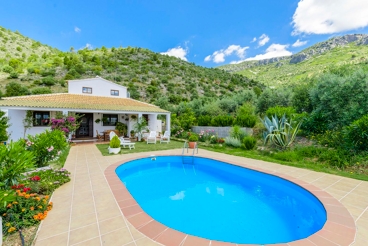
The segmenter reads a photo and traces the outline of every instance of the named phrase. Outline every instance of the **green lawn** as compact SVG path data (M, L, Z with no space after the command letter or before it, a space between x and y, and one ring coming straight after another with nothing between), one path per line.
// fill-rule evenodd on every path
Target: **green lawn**
M148 144L145 142L135 142L135 149L128 150L130 149L128 148L122 148L120 154L138 153L141 152L157 151L161 150L178 149L183 148L184 142L174 141L171 140L170 143L164 143L160 144L159 141L155 144ZM97 147L101 152L103 156L106 156L113 155L108 153L108 150L109 144L96 144Z
M250 158L260 160L291 166L296 167L312 170L319 172L323 172L355 179L361 180L368 181L368 175L363 173L358 173L351 169L352 168L347 168L344 170L338 168L332 167L320 162L314 162L307 159L297 160L291 158L290 161L285 161L273 158L273 156L267 153L263 153L257 150L244 150L240 148L234 148L228 147L224 145L221 147L217 145L211 146L207 146L203 144L199 144L199 148L205 149L211 151L232 155L237 156Z

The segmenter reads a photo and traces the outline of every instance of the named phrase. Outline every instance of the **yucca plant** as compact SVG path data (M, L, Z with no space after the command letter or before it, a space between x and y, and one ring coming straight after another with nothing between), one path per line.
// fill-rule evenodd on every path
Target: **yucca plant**
M294 128L291 123L289 123L284 113L280 120L275 114L270 120L266 115L264 120L260 119L267 130L263 135L265 144L271 142L277 146L277 147L282 149L286 149L291 146L293 142L302 123L301 120Z

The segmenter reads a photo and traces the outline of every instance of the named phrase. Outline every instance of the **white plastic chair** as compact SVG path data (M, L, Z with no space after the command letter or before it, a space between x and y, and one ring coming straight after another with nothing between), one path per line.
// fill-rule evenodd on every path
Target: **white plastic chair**
M160 144L163 143L169 143L170 141L170 131L165 131L163 136L161 136L160 143Z
M147 138L147 145L148 143L152 143L156 144L156 135L157 135L156 131L150 131L150 133L148 137Z

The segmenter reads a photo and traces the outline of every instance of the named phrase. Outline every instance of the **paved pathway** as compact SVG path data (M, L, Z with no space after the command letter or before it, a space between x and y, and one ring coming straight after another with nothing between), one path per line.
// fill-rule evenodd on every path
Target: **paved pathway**
M36 246L49 245L55 246L62 245L110 245L143 246L160 245L145 236L131 226L122 214L117 203L105 178L104 172L107 167L114 163L136 157L149 156L156 153L152 152L110 156L103 156L94 144L83 144L72 147L64 167L72 173L72 180L55 191L52 200L55 206L40 226L36 241ZM243 162L250 167L257 167L271 171L281 172L317 186L330 194L342 203L354 218L357 228L356 238L354 246L368 246L368 182L351 179L323 173L266 162L207 151L199 149L199 155L202 156ZM161 151L158 154L181 154L181 149Z

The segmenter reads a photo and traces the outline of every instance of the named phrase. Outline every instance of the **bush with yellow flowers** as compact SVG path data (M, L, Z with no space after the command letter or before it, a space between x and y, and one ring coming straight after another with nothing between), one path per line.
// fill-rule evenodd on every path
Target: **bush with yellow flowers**
M2 217L3 221L3 230L4 234L9 234L14 232L22 228L38 224L41 220L45 219L48 213L52 208L52 202L49 202L49 195L41 196L35 193L30 193L30 190L26 187L21 190L19 189L15 190L15 196L13 201L8 203L5 207L0 207L0 213Z

